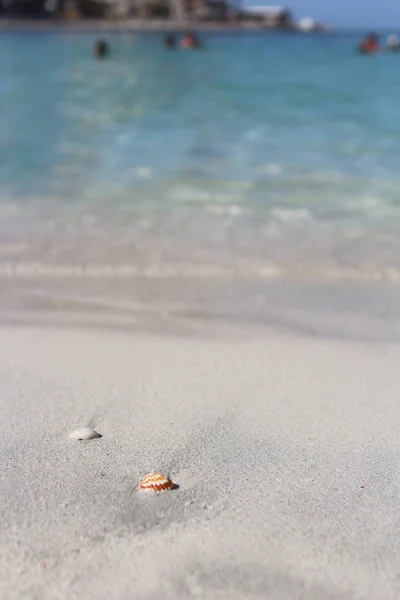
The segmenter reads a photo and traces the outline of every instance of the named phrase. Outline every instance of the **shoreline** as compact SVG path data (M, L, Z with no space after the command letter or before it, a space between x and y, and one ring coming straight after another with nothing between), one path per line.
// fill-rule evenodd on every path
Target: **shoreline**
M207 279L138 276L122 278L93 277L69 277L53 278L37 277L0 277L6 291L0 297L0 322L1 326L23 325L34 327L54 326L63 329L78 328L137 332L194 338L226 336L241 338L271 335L301 335L308 339L316 338L369 343L400 343L400 287L396 281L337 281L291 278L257 278L231 276Z

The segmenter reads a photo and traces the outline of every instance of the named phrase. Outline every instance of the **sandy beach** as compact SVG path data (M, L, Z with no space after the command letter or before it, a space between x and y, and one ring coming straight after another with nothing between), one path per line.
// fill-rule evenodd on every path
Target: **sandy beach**
M399 518L400 212L398 93L400 89L398 57L386 51L368 59L355 52L361 33L339 32L324 36L281 35L229 29L198 34L205 43L202 52L168 51L159 35L140 35L133 32L176 27L181 33L183 24L147 22L20 23L2 20L0 98L2 102L0 186L0 600L394 600L400 597L398 522ZM178 488L158 494L139 491L142 479L153 470L171 479ZM93 45L100 31L110 44L109 60L94 60ZM81 428L93 428L102 436L83 441L69 435Z
M398 370L400 351L397 345L337 341L266 332L249 336L232 332L214 340L211 336L148 335L118 331L4 326L1 330L0 358L1 380L0 463L1 497L0 597L9 600L25 598L43 600L90 598L123 600L135 598L274 599L387 599L399 596L397 523L399 507ZM150 495L137 491L142 477L153 469L165 474L180 486L178 490ZM94 426L103 437L82 443L67 436L79 426Z

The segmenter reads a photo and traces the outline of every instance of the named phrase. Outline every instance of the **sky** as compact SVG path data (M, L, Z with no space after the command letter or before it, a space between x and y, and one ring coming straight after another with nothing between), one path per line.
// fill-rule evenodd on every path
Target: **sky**
M290 8L297 19L306 16L313 17L318 20L333 26L348 27L362 27L376 29L382 28L397 29L400 31L400 0L271 0L246 0L250 4L269 4L278 5L282 4Z

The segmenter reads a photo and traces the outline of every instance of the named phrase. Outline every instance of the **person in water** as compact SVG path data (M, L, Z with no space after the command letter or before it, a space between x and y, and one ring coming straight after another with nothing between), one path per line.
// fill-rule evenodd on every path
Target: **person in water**
M94 46L94 53L95 57L99 59L103 59L107 57L109 54L109 46L106 40L97 40Z
M180 42L180 47L186 49L198 49L202 47L202 44L200 40L196 34L192 32L188 31L183 36Z
M400 41L399 36L395 34L392 34L387 37L386 44L387 48L392 51L395 52L400 50Z
M364 54L372 54L377 53L381 51L381 46L378 38L376 34L370 33L361 41L358 47L359 51Z
M177 45L177 42L175 34L170 33L166 35L164 39L164 44L166 48L171 49L175 49Z

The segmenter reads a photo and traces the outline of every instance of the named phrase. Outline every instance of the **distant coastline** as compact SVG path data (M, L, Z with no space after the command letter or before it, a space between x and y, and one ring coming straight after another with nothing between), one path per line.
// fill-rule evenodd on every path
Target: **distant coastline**
M303 33L295 28L271 28L257 22L240 22L228 21L224 22L193 20L149 19L126 19L122 20L110 19L85 19L73 20L49 19L32 19L0 18L0 31L57 31L84 32L110 31L115 32L149 32L182 30L187 28L203 31L262 31L266 33L274 32L295 33Z

